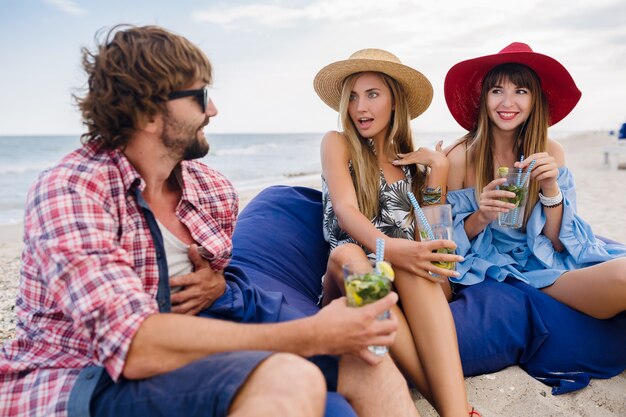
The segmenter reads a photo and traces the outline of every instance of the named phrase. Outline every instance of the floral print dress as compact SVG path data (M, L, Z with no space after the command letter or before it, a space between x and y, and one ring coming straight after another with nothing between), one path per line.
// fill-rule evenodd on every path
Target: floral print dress
M381 170L380 173L379 206L378 215L371 220L372 224L384 234L392 238L401 238L415 240L415 225L411 214L412 206L408 196L411 186L412 177L408 167L401 166L406 177L392 184L388 184ZM323 229L324 237L330 245L330 250L345 243L353 243L362 246L369 258L374 259L375 255L357 242L344 231L340 227L333 208L325 178L322 175Z

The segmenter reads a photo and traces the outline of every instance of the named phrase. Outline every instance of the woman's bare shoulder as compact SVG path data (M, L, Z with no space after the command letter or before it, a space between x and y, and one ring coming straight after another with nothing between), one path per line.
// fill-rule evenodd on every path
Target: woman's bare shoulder
M466 144L463 140L459 140L447 147L443 151L450 161L451 162L461 162L465 163L465 155L467 148Z
M548 139L548 145L547 147L548 153L554 157L558 166L560 167L565 165L565 152L563 146L558 142L552 139Z
M324 136L321 142L320 153L322 165L322 170L324 171L333 165L338 164L337 166L343 166L350 158L350 153L347 138L342 133L335 131L329 131Z
M457 141L457 142L444 150L445 153L449 161L448 188L450 190L455 190L463 188L465 181L466 168L467 161L466 157L467 147L465 142Z
M333 148L339 147L343 147L343 148L347 147L347 141L345 136L340 132L332 130L327 132L322 139L322 147L326 147L329 146Z

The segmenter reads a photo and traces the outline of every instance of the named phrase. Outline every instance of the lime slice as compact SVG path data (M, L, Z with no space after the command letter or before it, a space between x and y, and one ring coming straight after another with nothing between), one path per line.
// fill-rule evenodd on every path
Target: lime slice
M359 286L360 282L361 281L355 280L347 284L346 289L348 299L352 301L353 302L355 307L361 306L363 302L363 298L358 294L358 290L357 287Z
M508 175L509 169L508 167L499 167L498 170L498 174L500 177L504 177L504 176Z
M376 263L376 268L380 273L382 275L389 279L391 281L395 280L394 279L395 275L392 265L385 261L380 261Z

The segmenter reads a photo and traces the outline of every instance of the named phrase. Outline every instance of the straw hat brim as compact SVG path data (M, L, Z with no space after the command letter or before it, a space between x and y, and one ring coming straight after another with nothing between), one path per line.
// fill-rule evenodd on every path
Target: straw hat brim
M476 126L478 117L479 105L483 79L491 69L498 65L506 63L516 63L525 65L533 70L540 79L542 89L548 103L550 120L549 125L551 126L559 122L571 112L581 98L581 93L570 74L561 63L549 56L534 52L502 52L497 54L489 55L460 62L452 67L447 73L444 83L445 100L454 119L464 128L470 131Z
M348 59L327 65L319 71L314 80L314 89L323 102L333 109L339 111L342 87L346 77L359 72L378 72L386 74L399 82L406 95L411 120L415 118L424 112L432 102L433 92L432 86L428 79L420 72L403 64L388 61L372 59Z

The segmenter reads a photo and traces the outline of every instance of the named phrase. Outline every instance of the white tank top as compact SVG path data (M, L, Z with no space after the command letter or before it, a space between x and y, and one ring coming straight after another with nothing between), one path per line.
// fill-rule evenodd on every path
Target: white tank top
M188 255L189 246L179 239L173 234L157 220L157 223L163 237L164 249L167 262L169 278L188 274L194 271L193 265ZM181 290L183 287L170 287L170 293L172 294Z

